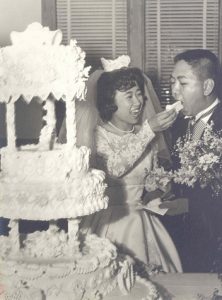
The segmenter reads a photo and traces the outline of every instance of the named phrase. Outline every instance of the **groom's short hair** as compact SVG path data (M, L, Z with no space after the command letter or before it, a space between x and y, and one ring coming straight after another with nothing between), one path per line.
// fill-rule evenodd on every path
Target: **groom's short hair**
M215 86L214 90L217 94L218 92L218 86L220 85L221 79L221 70L219 60L215 54L209 50L207 49L191 49L178 54L174 57L174 63L178 63L176 62L183 60L191 66L193 70L197 77L203 80L210 78L214 80Z

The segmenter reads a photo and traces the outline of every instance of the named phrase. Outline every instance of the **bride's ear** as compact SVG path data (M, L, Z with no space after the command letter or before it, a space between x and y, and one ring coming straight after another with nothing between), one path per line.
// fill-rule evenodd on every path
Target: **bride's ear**
M214 88L215 84L214 80L210 78L209 78L205 80L204 83L203 87L204 89L204 96L209 96L212 92Z

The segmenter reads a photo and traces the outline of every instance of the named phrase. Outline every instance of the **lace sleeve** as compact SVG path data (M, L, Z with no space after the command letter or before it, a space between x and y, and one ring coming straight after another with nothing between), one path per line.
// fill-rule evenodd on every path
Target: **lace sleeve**
M112 177L120 177L125 174L128 170L132 168L135 163L141 156L145 150L147 146L153 139L155 135L151 129L147 121L145 121L142 126L140 130L137 134L127 134L123 136L119 137L113 134L108 132L103 128L98 132L97 137L97 154L99 162L100 167L105 171Z

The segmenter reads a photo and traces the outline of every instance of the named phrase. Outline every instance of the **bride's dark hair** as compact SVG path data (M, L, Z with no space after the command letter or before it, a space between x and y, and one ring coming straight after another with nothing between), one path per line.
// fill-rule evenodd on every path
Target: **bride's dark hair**
M145 100L144 83L144 78L143 74L141 70L137 68L123 68L109 72L104 72L100 77L97 83L97 103L96 103L101 119L106 122L111 120L113 114L118 108L114 102L115 94L117 90L122 92L128 90L133 87L137 84Z

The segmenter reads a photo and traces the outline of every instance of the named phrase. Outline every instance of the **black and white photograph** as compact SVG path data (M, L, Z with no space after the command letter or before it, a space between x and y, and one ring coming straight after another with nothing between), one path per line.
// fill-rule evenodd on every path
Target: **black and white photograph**
M218 300L222 299L222 66L222 0L0 0L0 300Z

